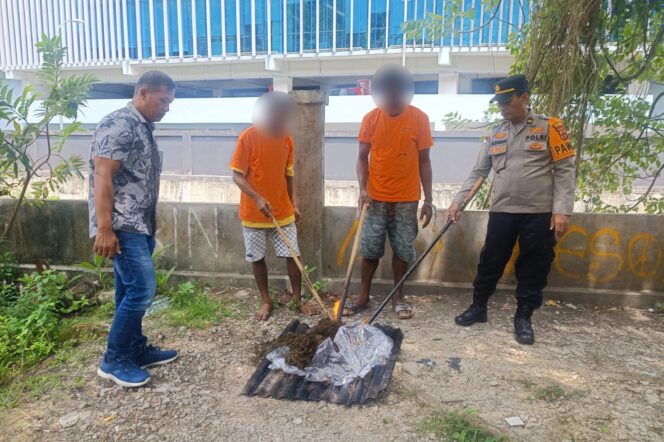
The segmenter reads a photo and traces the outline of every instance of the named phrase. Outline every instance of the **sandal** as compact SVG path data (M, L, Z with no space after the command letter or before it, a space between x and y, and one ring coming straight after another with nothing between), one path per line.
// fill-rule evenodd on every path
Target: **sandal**
M403 302L404 303L399 303L394 306L394 311L396 315L397 319L401 319L404 320L409 319L413 317L413 310L410 304Z
M360 313L368 309L368 304L363 306L351 301L347 301L344 305L344 309L343 314L342 316L346 317L347 316L351 316Z

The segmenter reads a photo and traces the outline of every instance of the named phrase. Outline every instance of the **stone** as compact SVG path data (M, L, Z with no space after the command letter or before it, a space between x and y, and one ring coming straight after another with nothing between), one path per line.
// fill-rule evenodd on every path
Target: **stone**
M575 310L579 309L578 308L578 307L571 303L567 303L566 305L565 303L565 307Z
M510 417L504 418L509 427L521 427L525 426L525 422L518 416L514 416Z
M646 391L645 396L646 401L650 404L657 404L659 401L658 393L654 391Z
M298 417L293 420L293 424L297 425L301 425L303 423L303 419Z
M415 377L419 376L420 372L420 369L418 363L413 361L410 361L403 364L403 369L410 375Z
M89 412L73 411L61 417L59 420L60 425L64 428L68 428L73 426L77 424L80 420L84 420L90 417L91 413Z
M101 291L97 294L97 298L100 303L107 303L114 302L115 300L115 290L113 289L114 290L109 290Z

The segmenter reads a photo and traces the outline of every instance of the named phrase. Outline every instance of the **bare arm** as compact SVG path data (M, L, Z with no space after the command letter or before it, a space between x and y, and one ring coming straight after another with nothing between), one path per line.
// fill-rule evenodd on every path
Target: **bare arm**
M430 157L430 149L424 149L419 151L419 162L420 178L424 194L424 200L425 204L422 208L420 216L420 220L423 224L423 228L428 225L432 217L432 169Z
M234 170L233 173L233 181L240 189L243 192L253 200L254 200L258 208L266 217L271 218L272 214L271 207L268 201L263 198L250 184L246 178L243 174L239 172ZM289 196L291 191L289 188Z
M114 201L114 195L113 178L119 169L121 164L120 161L100 157L96 157L94 161L95 163L93 196L97 222L97 232L93 249L95 253L109 259L120 253L120 248L118 240L113 230L112 221L112 212Z
M356 166L356 170L360 191L360 196L359 201L360 205L371 202L367 192L367 186L369 171L369 155L371 146L369 143L359 142L359 152Z
M295 199L294 192L293 176L287 176L286 177L287 187L289 198L294 209L294 212L296 223L300 221L301 216Z

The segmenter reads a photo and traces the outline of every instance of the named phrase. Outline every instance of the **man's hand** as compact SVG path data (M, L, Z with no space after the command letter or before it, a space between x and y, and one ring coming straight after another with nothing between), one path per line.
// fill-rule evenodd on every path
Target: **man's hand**
M299 224L301 220L301 214L298 208L297 207L293 207L294 212L295 222L297 224Z
M460 205L457 203L453 202L449 207L447 211L446 218L447 221L451 220L454 222L458 222L461 216Z
M268 218L272 218L272 211L271 206L268 201L261 196L259 194L255 200L256 205L259 210Z
M96 254L108 259L112 259L113 258L121 253L119 241L112 229L98 230L96 235L93 250Z
M360 195L358 199L358 206L362 209L363 205L367 204L367 205L371 203L371 199L367 191L363 189L363 190L360 191Z
M429 224L432 218L433 213L431 204L425 202L425 203L422 207L420 215L420 222L422 222L422 228L426 228Z
M560 239L567 230L570 220L570 216L562 214L553 214L551 220L550 226L550 230L555 230L555 236L556 240Z

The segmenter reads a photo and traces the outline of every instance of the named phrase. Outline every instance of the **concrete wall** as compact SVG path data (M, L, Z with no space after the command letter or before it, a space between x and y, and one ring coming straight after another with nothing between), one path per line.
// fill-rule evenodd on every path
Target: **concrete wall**
M574 301L644 306L652 305L656 299L664 300L664 224L661 216L577 214L574 218L570 230L557 246L557 256L552 268L547 296ZM171 244L165 255L165 266L174 266L184 275L218 278L224 284L252 284L249 265L244 262L244 248L235 205L164 203L159 206L158 220L160 227L157 235L160 245ZM91 242L87 237L87 204L81 201L48 201L41 207L24 207L10 241L21 262L30 264L41 258L58 265L72 265L91 257ZM428 294L444 290L467 291L472 281L479 251L483 241L488 214L484 212L467 212L459 224L452 228L417 271L407 289L408 293ZM355 209L348 207L325 207L323 217L322 276L331 280L333 287L338 287L344 273L352 242ZM389 249L377 274L377 293L390 289ZM270 270L282 284L285 271L285 263L269 258ZM419 253L434 234L434 229L427 228L418 237L416 246ZM511 288L515 282L512 260L503 279L504 288ZM0 217L6 216L10 203L4 199L0 203ZM437 225L443 225L443 212L438 212ZM311 238L300 237L302 244Z

